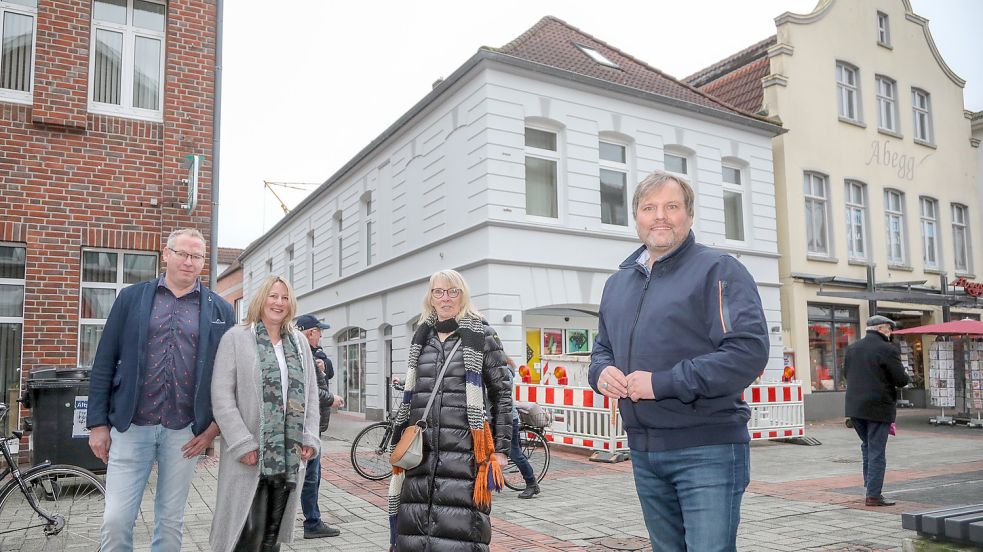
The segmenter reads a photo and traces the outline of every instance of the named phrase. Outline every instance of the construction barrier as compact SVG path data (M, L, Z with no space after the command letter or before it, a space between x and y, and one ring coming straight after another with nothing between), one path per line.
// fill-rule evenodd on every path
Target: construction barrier
M628 451L627 438L619 414L612 425L610 399L588 387L528 384L515 384L514 400L537 403L553 414L553 424L545 430L547 439L558 444L609 452ZM797 382L753 385L745 389L743 397L751 409L751 417L747 425L752 440L804 437L804 416L801 384Z

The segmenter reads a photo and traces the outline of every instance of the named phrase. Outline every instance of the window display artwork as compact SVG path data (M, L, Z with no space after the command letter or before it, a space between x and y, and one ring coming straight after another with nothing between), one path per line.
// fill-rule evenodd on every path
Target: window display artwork
M544 328L542 331L542 347L541 354L546 355L558 355L564 353L563 346L563 331L560 329L548 329Z
M585 352L589 352L591 344L589 337L589 331L585 329L565 329L566 339L566 351L568 354Z

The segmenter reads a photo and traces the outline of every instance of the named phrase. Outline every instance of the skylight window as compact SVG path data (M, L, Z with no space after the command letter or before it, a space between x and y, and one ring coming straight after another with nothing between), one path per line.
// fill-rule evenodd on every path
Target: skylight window
M596 62L609 67L620 69L620 68L617 64L606 57L600 52L593 48L579 44L574 44L583 52Z

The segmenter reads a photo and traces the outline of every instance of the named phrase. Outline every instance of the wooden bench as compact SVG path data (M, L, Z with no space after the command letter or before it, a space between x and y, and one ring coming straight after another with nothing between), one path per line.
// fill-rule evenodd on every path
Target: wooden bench
M902 525L904 529L913 530L924 536L932 537L936 539L952 541L983 546L983 504L939 509L915 513L902 513Z

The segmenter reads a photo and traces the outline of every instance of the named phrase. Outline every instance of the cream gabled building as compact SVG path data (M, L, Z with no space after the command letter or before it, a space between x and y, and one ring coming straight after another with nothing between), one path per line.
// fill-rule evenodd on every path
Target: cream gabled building
M778 34L685 79L689 83L738 107L777 119L788 130L773 139L780 262L782 317L787 353L793 353L798 377L812 393L806 399L806 416L813 419L843 414L842 364L846 346L864 334L864 321L870 313L869 299L879 299L877 309L909 326L943 321L941 280L974 279L983 267L979 189L977 183L979 141L971 139L970 118L963 104L964 81L947 66L934 44L927 20L913 13L908 0L821 0L809 14L784 13L775 19ZM966 301L952 306L952 318L980 315L976 301L949 285L949 292ZM920 341L911 341L916 382L923 388L925 374ZM908 390L905 397L924 405L924 391ZM867 293L869 266L874 268L875 293Z

